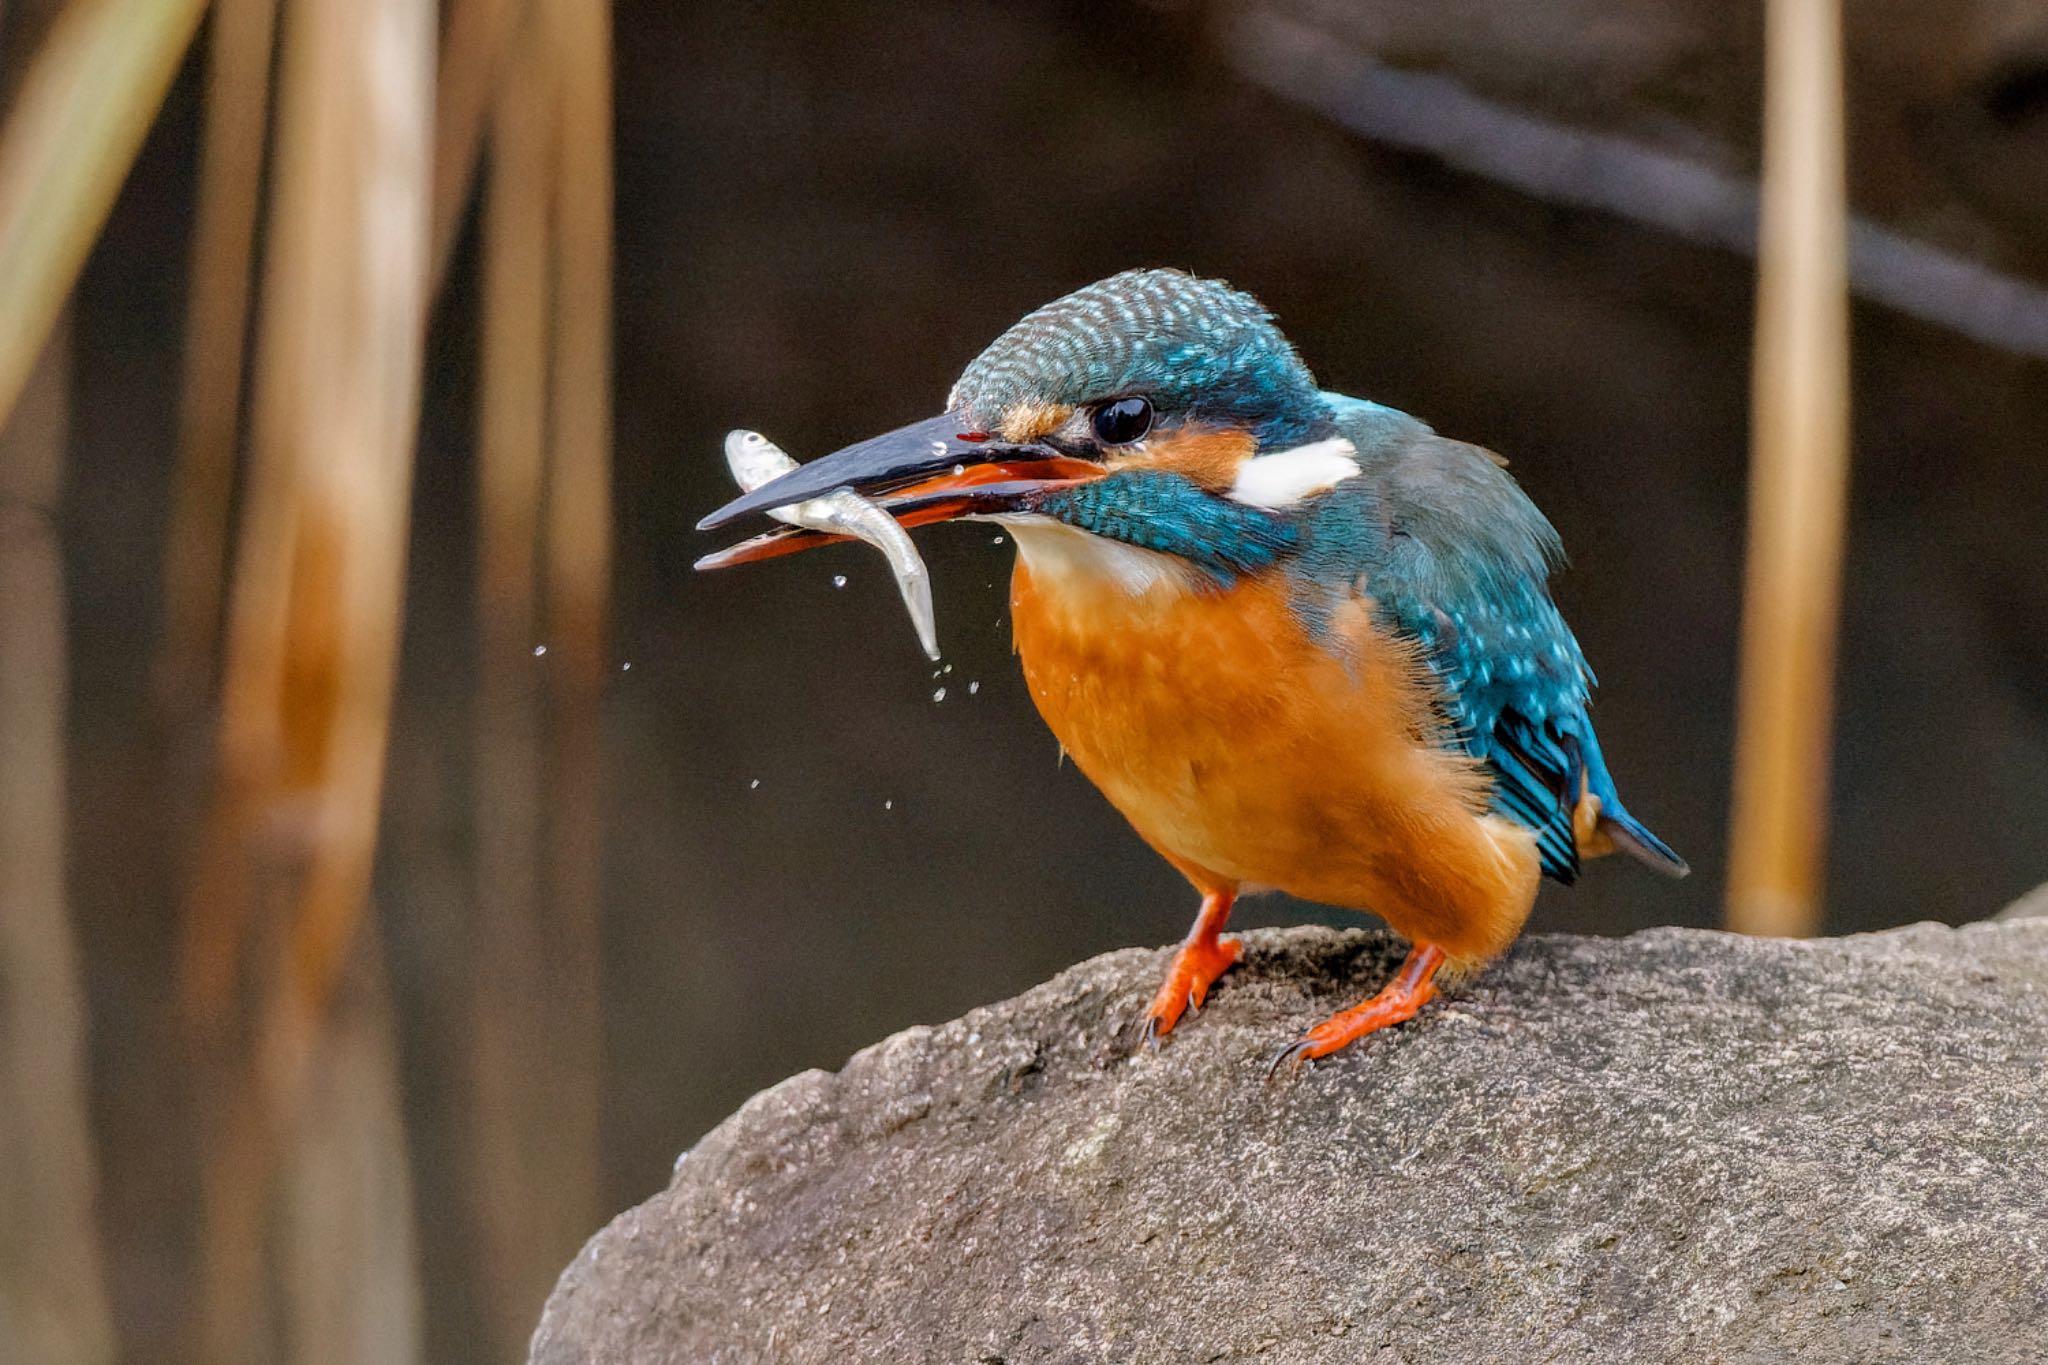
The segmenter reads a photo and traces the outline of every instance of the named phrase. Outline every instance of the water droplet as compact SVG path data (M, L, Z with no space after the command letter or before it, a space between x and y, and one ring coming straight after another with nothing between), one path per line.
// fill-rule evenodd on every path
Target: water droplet
M543 644L533 646L532 653L534 657L543 657L547 652L547 646Z
M751 790L760 788L761 780L758 778L750 780L749 789Z
M629 660L621 663L621 672L630 671L633 665Z
M1005 537L999 534L994 537L992 543L995 545L1002 545L1005 541Z
M957 477L964 475L965 469L964 464L956 464L952 470L953 476Z
M978 681L971 681L969 685L969 691L970 695L977 694L979 690L980 684Z
M947 689L943 686L935 690L932 698L934 702L943 702L947 694Z
M884 806L885 810L893 810L893 799L889 800L885 800Z
M833 576L832 585L836 588L842 588L847 585L848 580L847 576L843 574L839 574Z

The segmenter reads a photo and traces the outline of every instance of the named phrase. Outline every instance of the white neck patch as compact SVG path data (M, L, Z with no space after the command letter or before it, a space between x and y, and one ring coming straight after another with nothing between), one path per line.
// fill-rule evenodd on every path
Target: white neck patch
M1339 436L1247 459L1239 467L1228 497L1239 503L1271 510L1291 507L1361 472L1352 441Z

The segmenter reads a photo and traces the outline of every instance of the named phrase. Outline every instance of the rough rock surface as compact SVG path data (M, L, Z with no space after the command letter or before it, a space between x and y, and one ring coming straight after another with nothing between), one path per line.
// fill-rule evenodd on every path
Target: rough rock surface
M1266 1058L1299 1028L1378 985L1399 953L1385 936L1313 930L1253 933L1245 960L1157 1054L1126 1057L1118 1032L1154 986L1164 954L1129 950L1084 963L1029 993L938 1028L913 1028L858 1054L836 1075L810 1071L759 1095L679 1161L673 1185L599 1234L564 1274L534 1338L535 1365L782 1361L987 1362L1960 1361L2042 1361L2048 1350L2048 920L2024 920L1794 944L1668 929L1619 940L1533 937L1409 1025L1288 1079L1266 1080Z

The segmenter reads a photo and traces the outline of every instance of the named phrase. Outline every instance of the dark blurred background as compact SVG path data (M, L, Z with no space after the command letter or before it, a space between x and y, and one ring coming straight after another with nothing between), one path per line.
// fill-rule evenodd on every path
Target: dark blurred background
M620 3L616 6L616 554L603 756L601 1208L614 1212L662 1185L677 1154L754 1090L906 1027L1014 993L1095 952L1179 937L1194 898L1057 752L1020 686L1004 617L1011 551L982 526L921 535L936 583L943 672L923 661L879 559L859 546L703 577L690 562L721 542L691 527L732 492L719 441L731 426L759 427L801 459L939 409L958 369L1023 311L1120 268L1157 263L1224 277L1265 300L1325 386L1392 404L1499 452L1560 529L1572 559L1556 593L1598 671L1602 742L1634 809L1692 861L1693 877L1671 885L1617 861L1542 897L1533 930L1603 933L1720 922L1743 538L1753 262L1615 214L1559 206L1355 134L1247 67L1229 5ZM2048 877L2047 371L2042 360L1862 302L1854 309L1854 463L1826 916L1829 933L1982 917ZM205 739L161 725L150 701L203 83L196 55L178 79L79 284L72 313L73 407L61 525L71 659L69 888L89 1005L91 1112L109 1290L128 1359L164 1359L192 1287L191 1100L167 1011ZM397 1027L430 1359L492 1359L487 1305L466 1274L459 1028L477 944L471 867L478 253L474 224L462 235L429 338L398 700L374 901ZM2016 278L2048 281L2048 21L2035 5L1952 1L1850 7L1850 201L1872 220ZM1634 138L1739 178L1755 173L1761 17L1754 6L1678 0L1631 6L1416 3L1280 6L1383 64L1444 75L1535 120ZM1316 908L1265 899L1246 922L1344 921ZM544 679L546 637L522 644L516 666Z

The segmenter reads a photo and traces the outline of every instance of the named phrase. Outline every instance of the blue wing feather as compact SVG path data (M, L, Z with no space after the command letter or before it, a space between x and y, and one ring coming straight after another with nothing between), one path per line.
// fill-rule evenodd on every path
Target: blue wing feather
M1314 516L1302 559L1303 570L1325 583L1361 582L1389 627L1419 643L1424 658L1441 682L1450 740L1486 764L1494 778L1494 809L1534 832L1544 873L1565 883L1576 879L1580 861L1573 821L1579 798L1588 790L1601 797L1605 824L1630 851L1669 870L1683 870L1683 862L1621 808L1586 711L1595 679L1578 644L1549 595L1547 581L1562 554L1555 530L1498 463L1479 448L1438 437L1424 424L1390 408L1332 395L1332 413L1361 454L1362 476L1334 490Z
M1425 659L1443 682L1443 703L1455 743L1487 764L1495 779L1493 798L1495 809L1535 833L1544 874L1569 884L1580 869L1572 818L1586 772L1582 733L1591 728L1585 710L1593 680L1580 648L1538 579L1447 571L1433 561L1437 552L1413 540L1407 552L1391 558L1396 571L1382 576L1375 598L1390 626L1421 643ZM1487 553L1485 547L1459 548L1457 554ZM1396 522L1395 537L1410 536Z

